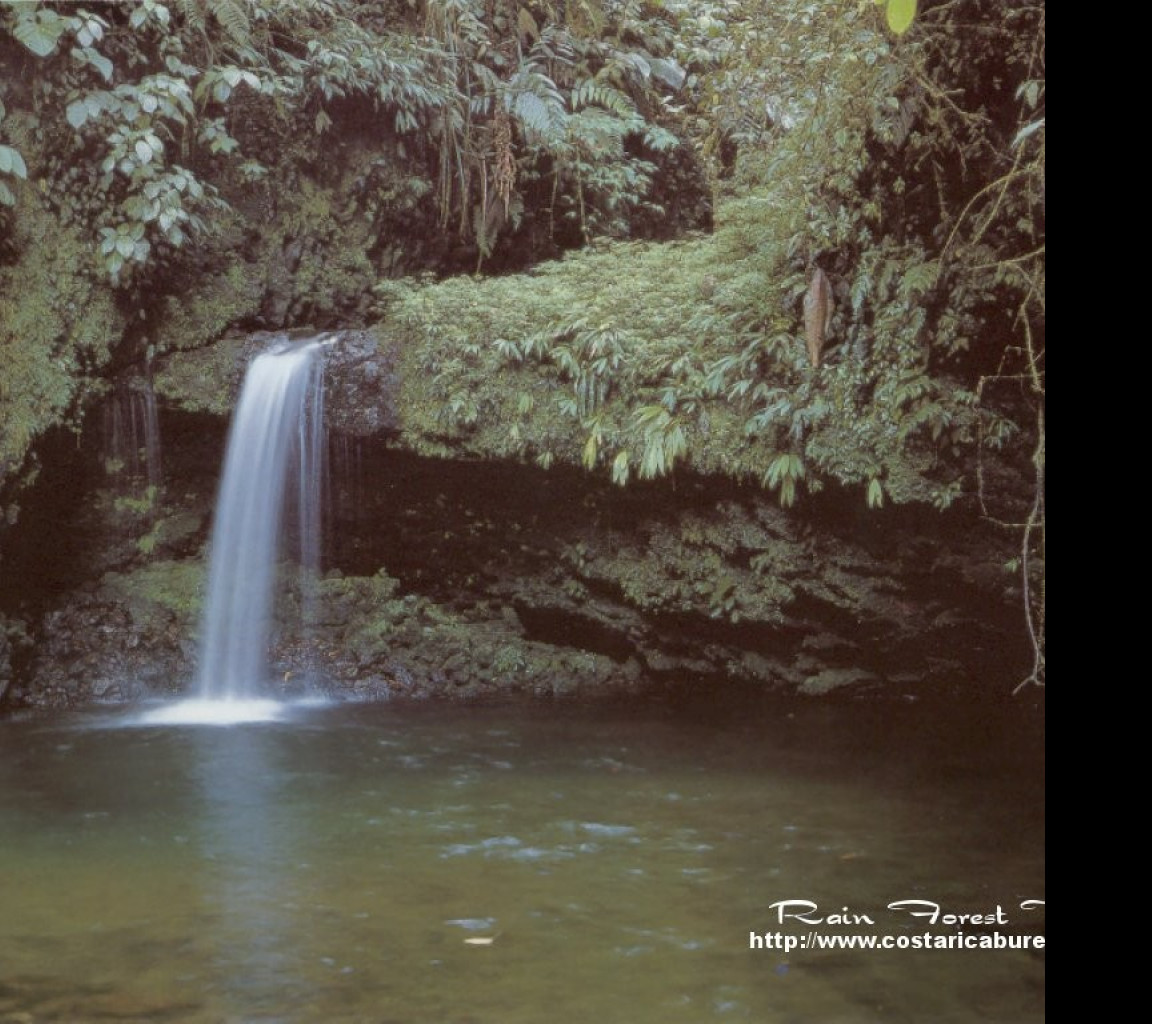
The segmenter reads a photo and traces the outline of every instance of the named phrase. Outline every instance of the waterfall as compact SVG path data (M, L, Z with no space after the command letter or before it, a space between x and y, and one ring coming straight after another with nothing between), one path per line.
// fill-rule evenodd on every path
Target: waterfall
M104 408L104 448L108 472L131 485L136 485L142 492L146 486L158 488L161 483L161 452L159 422L155 395L150 377L132 377L118 380Z
M311 604L309 581L318 567L324 434L321 348L323 336L304 342L281 342L255 358L248 369L230 430L210 546L207 596L201 631L202 641L196 688L198 698L209 701L244 701L267 696L268 657L281 535L285 532L285 512L293 512L301 566L301 609L305 616ZM308 624L300 623L302 635Z

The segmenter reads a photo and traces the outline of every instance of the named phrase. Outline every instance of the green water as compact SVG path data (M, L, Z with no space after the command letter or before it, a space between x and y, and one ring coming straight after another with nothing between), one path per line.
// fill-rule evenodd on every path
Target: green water
M1017 911L1020 900L1044 898L1042 745L1035 717L901 707L718 707L704 704L605 709L349 706L300 710L283 722L242 726L109 728L109 714L0 722L0 1022L93 1021L516 1024L531 1022L1026 1022L1043 1020L1043 955L1016 950L750 950L749 931L804 934L808 925L776 926L770 903L800 898L871 915L876 926L817 928L827 934L918 934L925 928L885 906L902 898L932 900L953 911L986 912L1001 904L1017 934L1038 932L1037 914Z

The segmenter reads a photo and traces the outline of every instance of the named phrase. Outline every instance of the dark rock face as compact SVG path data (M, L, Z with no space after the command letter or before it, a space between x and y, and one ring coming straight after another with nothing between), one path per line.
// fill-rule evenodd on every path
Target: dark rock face
M299 628L300 593L285 585L270 684L288 695L315 688L352 698L425 697L474 698L507 694L590 696L672 684L744 683L787 694L889 696L1008 691L1026 673L1026 638L1004 538L973 516L911 507L865 510L857 495L823 493L785 511L761 489L698 474L616 488L601 476L560 464L548 470L497 459L440 459L405 452L397 350L374 331L348 330L325 333L325 415L331 429L327 515L314 627ZM317 335L307 330L258 334L171 357L157 369L165 459L164 488L146 502L111 494L96 450L54 455L41 483L27 494L29 513L7 554L27 553L16 565L42 581L33 601L26 586L0 592L0 699L9 706L59 706L186 693L194 674L205 547L225 440L224 418L249 360L272 344ZM187 400L193 392L206 399L201 410Z
M332 342L325 352L325 399L326 417L331 428L347 436L360 437L385 436L395 434L399 427L398 399L399 385L397 374L398 353L395 346L381 341L374 332L363 330L333 331Z
M23 631L17 623L11 622L0 614L0 705L2 705L7 691L12 681L13 673L12 658L16 641L23 635Z
M350 496L347 507L377 529L365 530L350 520L335 532L353 543L331 556L348 573L383 565L405 591L418 592L463 615L513 615L527 640L595 654L615 664L636 663L646 679L700 677L746 681L790 691L821 693L842 689L890 692L969 684L975 675L991 681L1023 655L1017 606L997 539L975 522L911 510L864 514L854 503L812 502L800 513L782 510L761 492L705 477L618 489L578 471L541 471L507 464L444 462L388 453L366 454L360 468L370 485Z
M997 541L971 520L909 510L864 514L853 505L814 501L800 513L782 510L758 491L702 478L616 489L575 470L544 471L510 464L442 461L393 452L376 439L333 440L333 498L324 556L324 577L315 583L316 623L302 632L296 614L302 599L291 585L281 599L281 628L272 656L273 688L288 696L316 690L357 700L396 697L474 699L512 694L590 697L664 685L749 683L784 694L892 697L946 693L1005 692L1025 654L1017 609ZM121 701L186 692L194 673L203 561L175 543L63 598L39 623L35 655L9 689L7 704L60 706L95 701Z
M191 636L180 617L173 614L141 618L122 602L95 594L80 594L46 616L40 626L40 637L27 681L12 687L7 699L9 705L63 708L96 703L120 703L181 693L192 657Z
M226 338L202 349L174 353L157 361L156 386L161 398L185 410L227 415L233 408L246 368L254 357L276 344L319 337L325 339L324 366L326 418L331 429L352 437L392 436L399 428L399 406L398 353L395 345L380 339L376 333L366 330L321 331L311 327L284 331L259 331L240 338Z

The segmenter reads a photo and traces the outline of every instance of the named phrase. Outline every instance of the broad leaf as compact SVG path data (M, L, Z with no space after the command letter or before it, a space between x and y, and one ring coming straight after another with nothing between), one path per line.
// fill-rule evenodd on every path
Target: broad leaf
M891 30L898 35L906 32L914 20L917 8L917 0L888 0L886 11L887 21Z
M24 159L16 149L5 145L0 145L0 172L9 173L21 179L27 179L27 170Z
M75 129L80 129L89 117L89 111L86 103L82 100L76 100L69 104L66 110L66 118L69 124Z
M64 29L64 20L50 11L39 11L34 14L28 11L22 11L13 34L25 47L38 56L45 57L52 54Z

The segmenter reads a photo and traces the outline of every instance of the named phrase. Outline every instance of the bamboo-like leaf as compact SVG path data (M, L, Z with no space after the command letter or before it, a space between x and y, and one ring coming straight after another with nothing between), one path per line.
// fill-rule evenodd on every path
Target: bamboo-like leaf
M867 504L869 508L878 508L883 505L884 497L882 484L878 478L874 477L869 480L867 491Z
M625 486L628 481L630 473L630 452L626 449L618 452L613 462L612 471L612 477L613 483L619 486Z
M589 434L584 447L582 459L584 467L590 470L594 468L597 462L599 451L599 436L596 430Z
M1026 125L1018 131L1012 142L1012 147L1016 147L1033 134L1045 127L1045 118L1041 118Z

